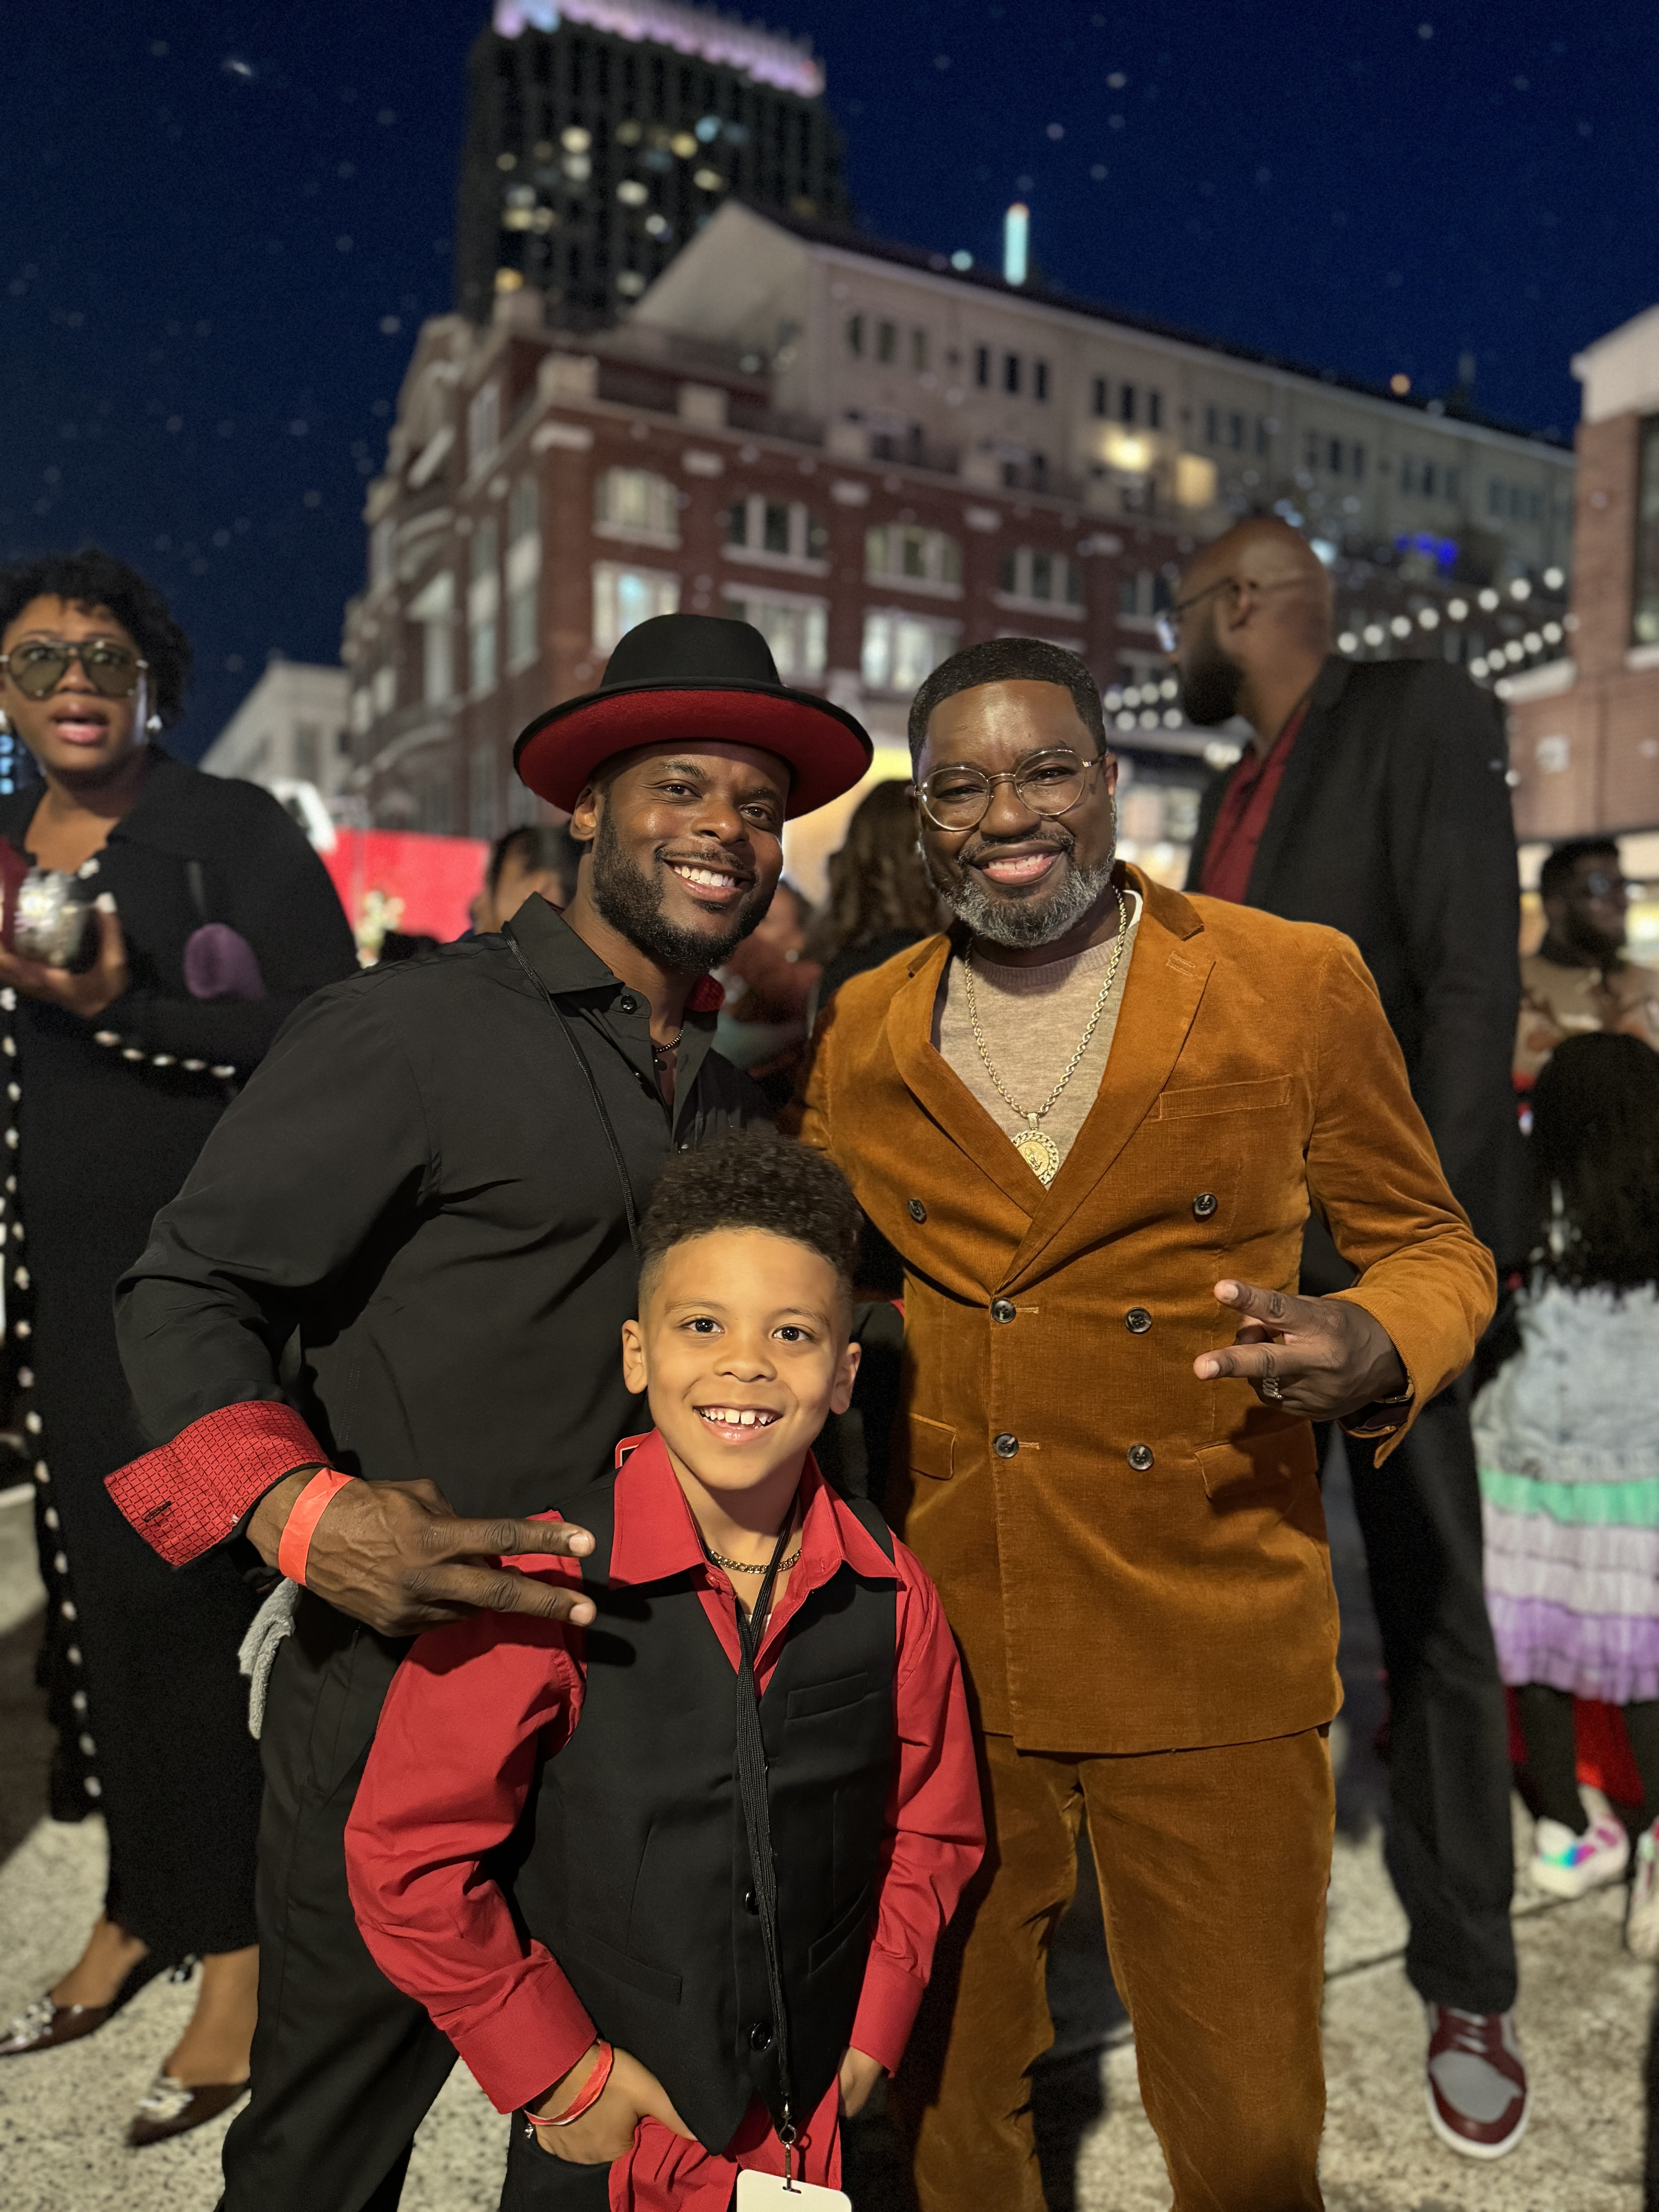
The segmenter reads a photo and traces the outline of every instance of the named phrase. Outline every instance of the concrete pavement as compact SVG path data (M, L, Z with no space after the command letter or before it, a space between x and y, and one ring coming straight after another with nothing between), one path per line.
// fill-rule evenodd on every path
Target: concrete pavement
M1378 1825L1383 1778L1370 1746L1379 1707L1375 1644L1355 1532L1339 1468L1327 1496L1343 1612L1347 1711L1332 1741L1339 1772L1339 1835L1331 1896L1325 2034L1330 2108L1322 2169L1331 2212L1645 2212L1644 2101L1654 1972L1629 1960L1620 1946L1620 1891L1565 1906L1520 1899L1521 2027L1534 2088L1529 2136L1512 2156L1492 2166L1462 2160L1439 2147L1423 2115L1421 2009L1400 1970L1404 1924L1382 1866ZM58 2054L0 2063L0 2199L10 2212L209 2212L216 2201L222 2122L175 2143L131 2154L120 2142L130 2114L189 2010L191 1990L155 1984L101 2033ZM42 1741L23 1676L38 1602L27 1509L0 1504L0 1845L18 1839L0 1869L0 2018L38 1995L75 1954L100 1902L104 1855L100 1822L64 1826L25 1814L40 1801ZM1064 1933L1050 1980L1061 2037L1041 2080L1036 2111L1052 2212L1164 2212L1170 2188L1135 2090L1133 2053L1098 1949L1098 1917L1085 1893ZM459 2068L420 2136L404 2201L408 2212L494 2212L506 2127ZM848 2157L859 2212L896 2209L891 2136L879 2116L856 2129ZM1524 1849L1528 1823L1517 1806L1517 1844Z

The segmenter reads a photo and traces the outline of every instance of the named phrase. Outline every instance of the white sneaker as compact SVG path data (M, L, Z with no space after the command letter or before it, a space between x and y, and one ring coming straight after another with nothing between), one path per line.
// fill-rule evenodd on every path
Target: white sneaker
M1629 1838L1622 1824L1603 1804L1592 1813L1589 1826L1580 1835L1547 1816L1537 1820L1529 1875L1534 1888L1558 1898L1575 1900L1595 1888L1621 1879L1630 1859Z
M1635 1856L1635 1871L1625 1929L1625 1946L1638 1960L1651 1962L1659 1959L1659 1841L1655 1835L1659 1821L1644 1831L1638 1840Z

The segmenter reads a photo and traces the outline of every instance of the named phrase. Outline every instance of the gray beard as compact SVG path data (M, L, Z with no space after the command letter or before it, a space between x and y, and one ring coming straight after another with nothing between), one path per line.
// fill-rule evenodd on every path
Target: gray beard
M948 888L935 878L935 887L975 936L1012 950L1028 950L1054 943L1072 931L1099 901L1110 884L1116 858L1114 852L1094 868L1081 868L1068 853L1066 876L1058 888L1042 900L1016 902L995 898L983 889L975 871L966 870L960 885Z

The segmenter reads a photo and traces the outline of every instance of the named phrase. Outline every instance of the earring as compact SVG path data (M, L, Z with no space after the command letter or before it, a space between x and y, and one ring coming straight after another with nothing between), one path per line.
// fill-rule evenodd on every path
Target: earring
M160 734L163 727L162 720L158 713L152 713L148 719L146 725L146 732L152 736Z

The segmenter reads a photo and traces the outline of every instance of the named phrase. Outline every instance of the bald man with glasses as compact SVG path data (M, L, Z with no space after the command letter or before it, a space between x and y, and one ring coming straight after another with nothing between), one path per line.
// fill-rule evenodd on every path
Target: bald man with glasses
M1500 1266L1517 1258L1516 1202L1523 1170L1509 1073L1520 995L1517 871L1501 710L1459 670L1438 659L1353 663L1333 653L1330 576L1306 540L1280 520L1248 521L1202 550L1183 579L1164 629L1190 720L1207 727L1242 715L1251 732L1241 760L1206 793L1188 871L1188 889L1344 932L1370 967L1451 1189ZM1527 2080L1512 2019L1517 1978L1509 1914L1513 1880L1506 1714L1483 1595L1480 1505L1465 1382L1437 1395L1384 1468L1358 1439L1346 1446L1391 1697L1388 1866L1410 1922L1406 1972L1428 2008L1427 2103L1430 2122L1446 2145L1470 2157L1497 2158L1518 2143L1528 2115ZM1302 1290L1322 1295L1345 1288L1353 1277L1316 1216L1304 1240Z

